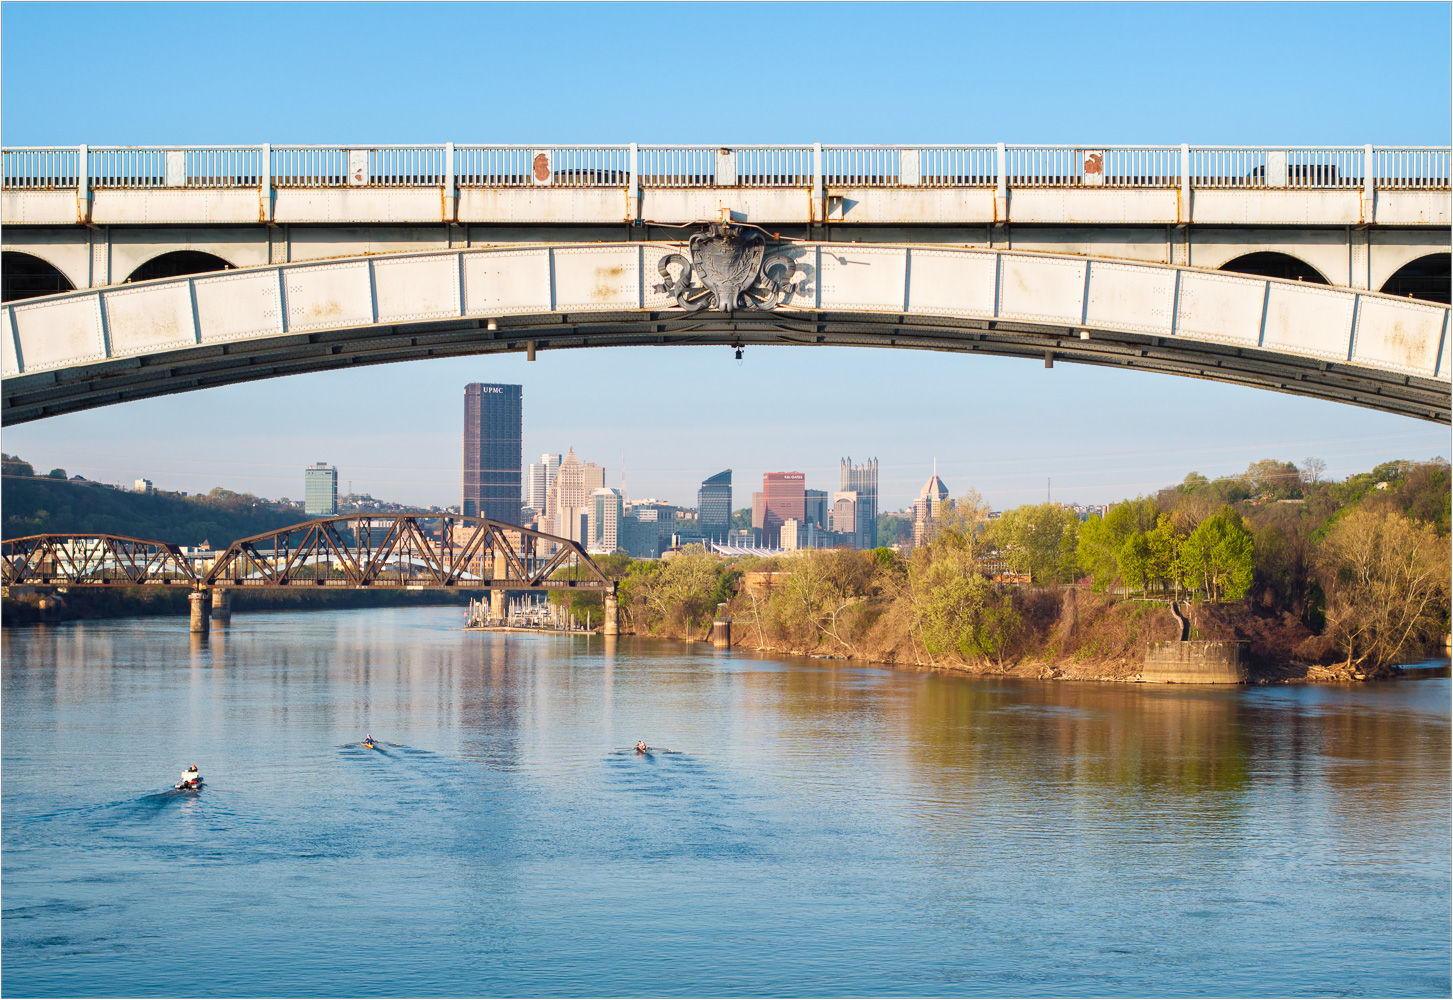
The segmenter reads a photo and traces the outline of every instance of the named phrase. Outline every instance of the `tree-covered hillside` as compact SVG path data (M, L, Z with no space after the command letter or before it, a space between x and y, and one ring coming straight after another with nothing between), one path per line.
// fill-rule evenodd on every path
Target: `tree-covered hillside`
M219 488L206 495L188 496L163 492L143 493L120 490L77 478L68 480L61 469L57 477L28 475L29 465L7 455L0 502L3 507L3 535L5 539L41 533L111 533L194 546L207 542L218 548L236 539L276 529L305 520L307 516L294 504L285 505Z

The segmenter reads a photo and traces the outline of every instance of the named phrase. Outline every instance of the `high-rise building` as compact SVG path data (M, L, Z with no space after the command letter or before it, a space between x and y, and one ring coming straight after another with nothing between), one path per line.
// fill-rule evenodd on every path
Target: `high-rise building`
M831 518L831 528L834 532L851 537L854 547L861 547L856 544L859 521L859 494L855 491L837 491L834 496Z
M305 512L312 516L331 516L337 514L337 469L321 461L305 469Z
M541 462L530 464L527 483L525 505L540 513L545 512L549 488L553 482L561 463L561 455L546 453L541 455Z
M763 547L780 548L780 533L782 525L787 519L794 519L800 522L804 519L804 490L805 474L798 472L779 472L763 474L761 526Z
M625 551L635 558L657 558L661 555L663 544L669 544L671 523L656 521L642 521L635 515L639 512L634 510L624 514L621 518L617 541L618 549Z
M522 455L522 385L470 383L464 389L463 482L461 513L516 524L520 522Z
M913 543L915 547L922 545L931 532L934 523L940 519L949 496L949 490L935 472L925 484L913 506Z
M602 486L591 493L592 504L588 516L588 552L610 554L619 548L619 535L622 516L622 495L617 489Z
M852 465L850 457L840 460L840 491L855 491L859 496L859 506L856 518L860 548L874 548L877 544L878 484L878 461L875 457L859 467Z
M567 538L585 545L590 541L581 526L588 514L593 492L605 486L605 469L593 463L581 463L571 447L561 462L557 473L547 493L546 510L541 530Z
M813 524L822 529L827 529L829 522L829 512L828 495L826 491L809 489L804 491L805 519L808 523Z
M732 508L732 489L731 482L732 470L727 469L704 480L698 492L698 531L709 540L724 542L731 528Z

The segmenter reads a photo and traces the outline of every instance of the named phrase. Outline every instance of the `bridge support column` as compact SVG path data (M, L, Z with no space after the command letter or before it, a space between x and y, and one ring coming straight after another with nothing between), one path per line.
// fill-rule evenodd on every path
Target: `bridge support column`
M204 589L192 592L189 596L190 602L190 630L193 634L208 634L212 598L210 593Z
M493 554L493 570L492 574L494 585L490 590L491 618L501 620L507 618L507 590L504 589L503 584L508 574L508 565L504 553L497 547Z
M231 609L230 590L223 588L213 588L211 592L211 618L223 624L230 623Z
M731 622L730 617L727 613L725 603L718 604L717 612L713 621L712 636L712 643L714 648L729 648L731 644Z
M606 591L604 595L604 613L602 634L606 636L619 636L619 616L616 591L616 584L612 583L610 590Z

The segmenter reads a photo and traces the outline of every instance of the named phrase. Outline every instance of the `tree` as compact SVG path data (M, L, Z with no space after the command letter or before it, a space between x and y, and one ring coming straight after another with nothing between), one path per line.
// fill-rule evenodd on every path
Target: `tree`
M730 598L733 575L727 572L724 563L699 545L689 545L669 559L656 564L660 568L628 576L626 596L631 603L640 605L647 624L659 624L691 636L703 622L710 622L717 604Z
M933 535L953 537L960 546L968 548L976 555L982 555L985 550L985 534L990 522L990 506L976 490L970 490L945 506L936 517Z
M1449 546L1432 528L1392 511L1356 510L1341 520L1328 534L1317 555L1323 586L1329 597L1327 613L1328 630L1347 657L1348 665L1385 666L1417 652L1426 641L1447 633L1449 622Z
M1303 482L1316 485L1325 473L1327 464L1323 459L1316 457L1308 457L1304 459L1302 474Z
M1299 498L1301 494L1302 474L1293 463L1268 459L1263 459L1250 464L1240 478L1253 496L1272 497L1279 499Z
M1027 505L1005 512L988 526L989 538L1014 571L1030 573L1033 582L1045 584L1074 582L1079 572L1076 557L1080 522L1076 513L1052 502L1038 505Z
M31 464L22 460L17 456L0 453L0 462L3 462L3 468L0 473L7 477L33 477L35 473Z
M998 593L991 583L968 562L962 550L939 550L933 557L916 559L910 575L910 593L913 606L913 626L931 657L956 652L968 661L984 656L1001 661L1009 646L1022 629L1022 620L1014 608L1011 595Z
M897 543L911 542L913 538L913 520L900 514L881 514L878 519L878 541L880 546L887 546Z
M66 471L61 468L54 468L47 474L47 478L61 480L67 480L68 478Z
M1211 601L1240 599L1249 591L1253 577L1254 559L1254 540L1232 508L1227 508L1201 522L1180 547L1179 562L1181 580L1190 589L1203 591Z
M1079 565L1093 577L1093 589L1102 593L1124 576L1120 561L1120 554L1130 536L1151 529L1156 523L1158 509L1154 499L1143 497L1110 505L1102 516L1093 516L1079 526L1076 557Z

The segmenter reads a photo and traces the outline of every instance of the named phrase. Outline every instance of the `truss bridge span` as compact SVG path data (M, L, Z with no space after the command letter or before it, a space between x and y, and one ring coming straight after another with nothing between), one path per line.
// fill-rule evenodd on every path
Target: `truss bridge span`
M173 543L106 534L75 535L45 534L5 540L1 548L5 585L89 587L287 588L613 591L614 586L576 542L492 519L426 512L396 514L342 515L317 519L235 541L223 551L204 554L188 553Z

